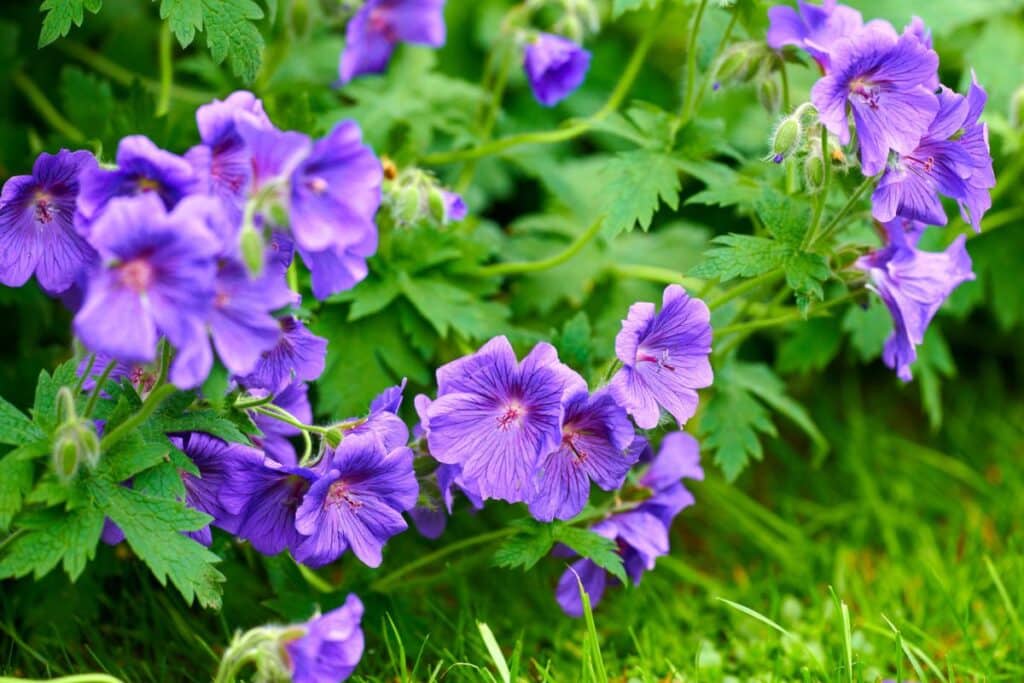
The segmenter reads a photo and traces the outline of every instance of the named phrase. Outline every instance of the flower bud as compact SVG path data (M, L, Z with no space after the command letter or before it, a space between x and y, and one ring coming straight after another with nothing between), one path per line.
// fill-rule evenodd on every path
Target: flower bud
M418 188L414 186L408 186L399 190L396 200L396 216L401 223L414 223L420 215L420 193Z
M247 223L241 230L240 239L240 247L244 262L251 276L255 277L261 274L264 266L264 259L265 247L262 236L251 223Z
M68 481L72 479L83 464L90 469L95 467L98 463L100 455L100 445L95 429L89 420L76 418L72 421L66 422L57 428L52 454L54 470L61 481Z
M1019 129L1024 125L1024 86L1020 86L1014 93L1011 99L1010 106L1009 121L1012 128Z
M811 154L805 158L803 168L806 188L812 193L820 191L824 182L825 167L824 162L820 154Z
M781 105L781 92L779 86L773 78L767 78L758 83L757 93L760 102L765 109L772 112L778 111Z
M776 163L781 163L798 149L803 139L803 129L797 116L788 116L781 121L773 133L771 144L771 160Z
M445 223L447 216L447 204L443 193L438 187L432 187L429 192L428 199L429 209L431 217L438 223Z

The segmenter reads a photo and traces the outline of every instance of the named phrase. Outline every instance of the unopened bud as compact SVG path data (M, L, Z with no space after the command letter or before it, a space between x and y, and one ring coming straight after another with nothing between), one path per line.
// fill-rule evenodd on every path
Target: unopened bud
M1020 129L1024 123L1024 85L1023 85L1015 91L1011 99L1010 106L1010 114L1009 121L1011 126L1015 129Z
M758 83L757 92L759 100L763 107L769 111L778 111L781 104L781 92L779 87L774 78L766 78Z
M92 423L87 420L76 420L64 423L58 428L52 453L54 469L59 479L66 482L74 477L82 465L91 469L97 465L100 457L100 446L98 438Z
M446 222L447 214L446 200L440 188L434 187L429 190L428 201L431 218L440 223Z
M744 79L748 74L750 65L749 54L747 50L741 45L735 45L733 48L725 52L720 59L715 74L715 78L716 82L735 80L740 81Z
M256 229L252 224L244 225L240 235L240 247L244 262L251 276L255 277L260 275L264 267L264 261L265 247L262 235Z
M780 163L792 154L801 144L803 136L803 131L798 117L790 116L781 121L773 134L771 144L771 160L776 163Z
M823 160L819 154L812 154L806 157L803 168L806 186L809 191L816 192L822 188L824 181L825 166Z

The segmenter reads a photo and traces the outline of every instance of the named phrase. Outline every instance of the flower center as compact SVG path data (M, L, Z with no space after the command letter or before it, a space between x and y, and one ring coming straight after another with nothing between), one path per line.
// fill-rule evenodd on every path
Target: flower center
M154 271L151 265L144 259L134 259L123 264L119 269L119 274L121 282L128 288L137 293L145 292L152 284L154 277Z
M506 431L511 428L520 426L526 411L517 401L513 401L505 406L503 413L497 417L498 427L500 431Z
M56 212L56 208L51 203L52 197L44 191L38 191L35 196L35 213L37 222L45 224L51 222L55 216Z
M371 11L368 20L370 30L385 37L390 43L398 42L393 22L391 9L383 8L377 8Z
M321 195L325 193L328 187L328 184L326 180L320 177L313 177L307 181L307 186L315 195Z
M851 94L859 97L863 103L872 109L879 109L879 91L878 87L862 78L858 78L851 81L849 85L849 90Z
M137 182L137 186L140 193L156 192L161 189L161 184L157 181L153 179L145 177L140 177Z
M659 372L663 369L670 371L674 371L676 369L673 365L669 364L670 357L670 353L668 349L663 349L656 355L652 355L653 352L649 352L641 348L637 354L637 361L655 363Z
M563 445L571 451L573 455L573 464L578 466L583 464L590 455L582 447L580 440L582 432L567 426L564 430L562 438Z
M325 506L335 506L343 504L354 510L361 508L364 504L356 498L351 490L350 485L345 481L340 479L329 486L325 499Z

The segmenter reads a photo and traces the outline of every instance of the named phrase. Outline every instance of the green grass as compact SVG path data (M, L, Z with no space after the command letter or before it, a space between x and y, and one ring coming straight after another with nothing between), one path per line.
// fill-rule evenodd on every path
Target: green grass
M314 602L330 608L352 589L366 602L367 649L354 681L800 681L873 682L884 678L925 681L1024 681L1024 624L1024 560L1021 537L1024 437L1024 401L992 360L945 386L947 425L930 434L916 408L915 387L900 388L886 373L837 368L806 383L807 399L827 386L814 415L835 447L820 463L811 462L798 435L783 434L768 447L766 457L732 487L709 466L709 480L693 485L698 504L681 515L673 531L673 551L635 588L611 590L593 614L577 621L561 615L551 594L565 561L549 558L527 574L492 567L493 545L471 546L414 570L379 593L368 589L376 574L347 559L311 583L284 558L267 561L222 537L228 586L222 615L186 608L176 594L155 584L147 572L123 551L106 549L76 586L58 574L37 582L6 583L0 600L0 673L39 677L100 670L128 681L207 681L232 631L268 620L304 617ZM518 510L496 504L480 515L460 514L440 541L430 543L410 533L393 540L381 572L396 571L401 557L412 561L458 540L498 528Z

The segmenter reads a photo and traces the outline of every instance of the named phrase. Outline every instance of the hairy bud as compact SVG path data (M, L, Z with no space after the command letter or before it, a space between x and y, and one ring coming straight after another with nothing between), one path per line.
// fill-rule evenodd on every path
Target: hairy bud
M257 276L261 274L264 266L264 259L265 247L262 235L249 221L242 228L240 236L240 248L244 262L251 276Z
M820 154L810 154L804 161L803 168L805 184L809 191L815 193L821 190L824 182L825 168L824 162Z
M781 163L798 149L803 139L803 129L798 116L794 115L783 119L776 128L772 136L770 159L775 163Z
M76 418L72 421L66 422L57 428L52 454L54 470L61 481L68 481L72 479L83 465L91 469L97 465L100 455L99 440L91 421Z

